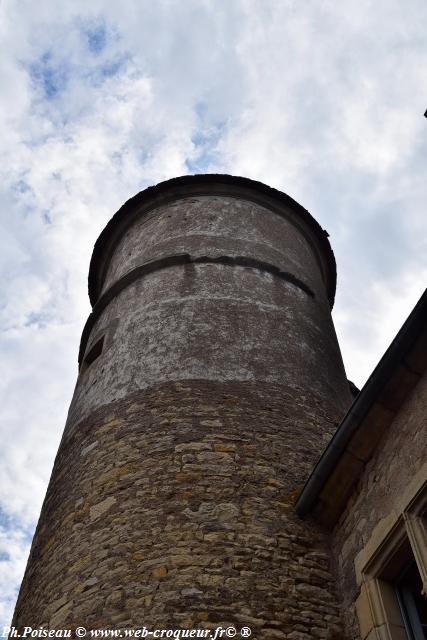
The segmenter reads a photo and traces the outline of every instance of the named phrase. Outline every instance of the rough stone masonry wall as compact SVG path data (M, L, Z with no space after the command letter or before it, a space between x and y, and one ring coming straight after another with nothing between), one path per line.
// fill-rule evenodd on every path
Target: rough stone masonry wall
M294 516L293 501L314 462L313 443L322 451L338 418L328 412L323 401L313 396L296 406L293 401L295 390L265 383L223 383L208 381L187 381L160 385L104 407L78 426L70 439L61 444L29 560L30 570L23 585L13 622L15 626L48 624L51 628L71 628L82 624L89 628L180 627L250 626L257 640L273 638L299 640L342 638L326 538L313 526Z
M389 515L427 458L426 422L427 408L427 375L423 376L391 424L386 434L381 441L374 456L367 465L355 491L336 529L334 536L334 547L336 552L340 591L343 595L343 609L346 614L346 623L348 635L352 640L359 640L360 636L354 604L359 594L359 588L356 583L354 559L368 542L377 524Z

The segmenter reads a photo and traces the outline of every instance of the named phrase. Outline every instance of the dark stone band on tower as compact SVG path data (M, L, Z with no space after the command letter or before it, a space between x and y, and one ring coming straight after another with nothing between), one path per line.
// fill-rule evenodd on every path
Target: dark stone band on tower
M290 273L281 270L277 266L248 257L240 256L224 256L212 257L206 256L192 257L188 254L169 256L140 265L122 277L99 298L83 329L78 359L79 366L83 359L91 330L99 316L111 300L134 281L155 271L175 266L194 264L215 264L256 269L262 272L270 274L297 287L314 299L315 294L305 283Z

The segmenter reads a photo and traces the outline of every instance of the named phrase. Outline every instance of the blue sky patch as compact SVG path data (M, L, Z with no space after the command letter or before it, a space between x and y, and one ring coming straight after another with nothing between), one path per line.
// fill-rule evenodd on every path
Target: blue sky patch
M122 70L131 57L127 54L121 54L106 60L102 63L98 64L87 71L84 75L86 79L92 86L97 87L101 86L105 80L116 75Z
M125 59L121 57L120 58L110 61L105 64L101 67L101 72L104 77L110 77L116 75L123 66Z
M24 537L24 541L28 544L31 543L33 536L35 527L35 523L29 527L25 527L21 521L15 517L8 514L0 505L0 533L3 529L4 532L11 531L21 531Z
M196 153L194 157L186 160L186 165L191 173L200 173L205 172L218 162L216 147L225 128L225 122L221 121L213 124L210 128L200 129L191 137L192 141L196 148ZM203 103L199 103L196 107L196 111L200 115L201 111L204 111Z
M46 99L53 99L66 88L69 75L69 67L64 63L59 64L53 61L52 53L46 52L39 60L30 66L30 72L31 78L35 85L42 90L43 94Z
M92 29L86 31L87 41L89 49L92 53L97 54L101 52L105 48L107 39L106 29L104 24L101 24L96 27Z
M0 527L7 529L11 527L13 523L12 522L12 518L0 507Z
M31 191L31 187L28 184L28 183L21 179L22 180L19 180L13 184L13 190L18 193L22 194Z

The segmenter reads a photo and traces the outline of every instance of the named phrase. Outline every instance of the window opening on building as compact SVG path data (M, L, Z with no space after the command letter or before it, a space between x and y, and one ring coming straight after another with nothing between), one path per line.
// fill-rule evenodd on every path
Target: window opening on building
M427 600L422 594L423 586L415 561L404 568L404 570L395 585L399 603L404 621L407 634L411 640L427 640Z
M423 481L413 497L408 496L405 507L385 537L377 539L371 549L362 574L363 581L358 605L359 621L366 640L372 631L376 631L377 635L385 640L427 640L427 531L426 526L427 482Z
M85 357L84 362L85 368L89 366L101 355L103 349L104 337L103 335L91 348Z

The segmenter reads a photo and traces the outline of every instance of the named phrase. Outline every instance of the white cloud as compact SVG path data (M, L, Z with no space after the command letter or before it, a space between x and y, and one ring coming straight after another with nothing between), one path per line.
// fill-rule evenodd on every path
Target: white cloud
M28 536L19 528L9 526L4 528L0 523L0 592L2 596L0 599L0 621L9 623L11 612L13 609L18 592L17 590L24 572L29 551L29 543ZM1 629L6 626L2 624Z
M427 100L423 71L426 65L425 27L427 8L421 0L353 3L238 0L139 1L74 0L57 5L51 0L15 3L5 0L0 5L0 82L5 89L0 106L0 178L2 303L0 309L0 344L4 369L0 378L4 446L1 453L0 505L8 519L2 534L11 546L4 600L0 600L0 627L8 622L28 543L24 533L35 525L72 391L80 331L89 310L85 287L93 242L108 219L126 199L149 184L194 170L229 172L262 180L293 195L328 229L338 262L338 291L335 318L349 375L359 385L365 380L423 290L427 268L425 237L425 180L427 124L422 116Z

